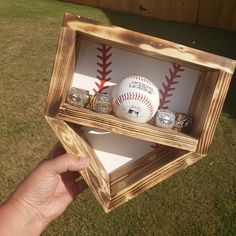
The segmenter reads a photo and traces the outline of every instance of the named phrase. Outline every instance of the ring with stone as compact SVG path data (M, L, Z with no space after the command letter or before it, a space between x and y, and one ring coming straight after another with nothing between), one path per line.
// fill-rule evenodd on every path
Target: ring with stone
M167 128L171 128L173 127L175 123L175 119L176 117L174 112L173 112L165 109L161 109L157 111L155 118L155 125L160 127Z
M183 113L176 113L176 118L175 122L174 127L173 129L179 131L180 131L185 127L190 126L191 122L191 119L187 114Z
M81 108L81 107L85 107L89 102L90 98L89 91L88 91L84 89L80 89L75 87L71 87L69 90L67 98L67 102L69 102L71 104Z
M90 104L90 109L96 112L101 113L110 113L112 109L111 97L107 94L106 94L99 93L92 96L91 95Z

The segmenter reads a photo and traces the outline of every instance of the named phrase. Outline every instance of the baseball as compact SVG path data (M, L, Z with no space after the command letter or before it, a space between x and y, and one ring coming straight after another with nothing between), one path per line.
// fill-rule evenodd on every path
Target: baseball
M136 122L140 123L144 123L150 120L154 115L156 113L159 106L159 92L157 87L149 80L143 77L139 76L129 76L121 81L121 83L116 86L113 90L112 94L113 98L113 111L117 117Z

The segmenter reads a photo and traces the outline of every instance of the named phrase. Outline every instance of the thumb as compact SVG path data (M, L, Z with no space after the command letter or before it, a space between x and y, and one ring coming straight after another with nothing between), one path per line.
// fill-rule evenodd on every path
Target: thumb
M83 158L70 154L64 154L53 159L49 159L45 161L41 164L41 168L43 169L44 175L52 176L63 173L69 171L79 171L85 169L89 164L89 159L85 158Z

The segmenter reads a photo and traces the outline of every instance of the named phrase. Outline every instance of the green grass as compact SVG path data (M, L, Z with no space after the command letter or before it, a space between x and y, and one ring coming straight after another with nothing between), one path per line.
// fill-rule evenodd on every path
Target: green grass
M0 201L4 201L26 175L46 154L56 139L43 116L43 112L55 56L61 22L65 11L69 11L87 17L121 26L211 52L236 59L236 33L232 32L193 25L170 22L106 10L76 5L50 0L40 0L34 1L20 0L12 1L0 0L0 117L1 121L0 132ZM236 235L235 173L236 133L236 85L234 80L231 85L209 155L192 166L170 178L110 213L106 215L88 189L74 201L62 216L48 226L43 235L146 235L228 235Z

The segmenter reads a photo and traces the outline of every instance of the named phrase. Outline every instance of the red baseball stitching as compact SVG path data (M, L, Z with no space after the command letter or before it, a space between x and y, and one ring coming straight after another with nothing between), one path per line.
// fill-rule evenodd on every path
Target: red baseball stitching
M125 93L116 98L114 103L113 106L113 111L116 111L118 107L122 103L127 100L136 100L141 102L145 104L148 108L149 113L149 117L151 118L153 114L153 107L151 102L149 98L145 95L135 92L128 92L130 93Z
M160 104L159 109L168 109L168 107L169 106L165 105L171 101L166 99L174 94L169 92L175 90L175 87L172 86L176 84L179 82L175 80L179 78L182 76L177 73L184 71L183 67L182 69L181 67L183 66L173 63L172 62L173 68L174 69L169 68L169 73L170 73L169 77L165 75L166 83L162 82L163 89L160 89L159 91L161 96L160 100Z
M98 56L96 57L100 59L100 62L97 62L97 65L101 68L96 70L98 74L96 77L99 81L100 82L95 82L95 84L97 87L97 89L94 88L93 90L95 94L98 93L102 93L104 89L108 88L110 86L105 86L105 83L111 80L111 79L109 76L112 70L109 70L109 66L113 63L112 62L108 60L111 58L112 54L113 53L109 53L112 47L101 43L99 48L98 46L97 49L99 52Z

